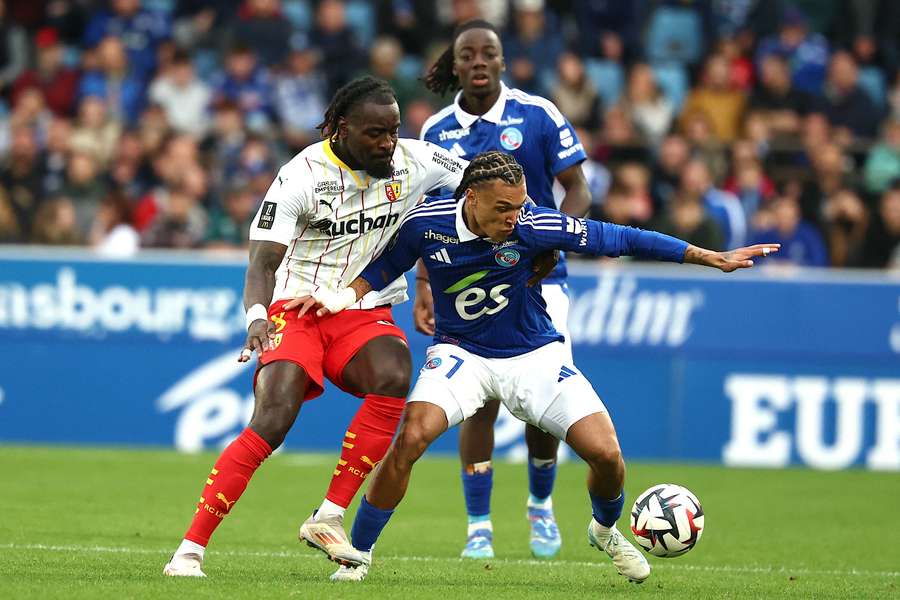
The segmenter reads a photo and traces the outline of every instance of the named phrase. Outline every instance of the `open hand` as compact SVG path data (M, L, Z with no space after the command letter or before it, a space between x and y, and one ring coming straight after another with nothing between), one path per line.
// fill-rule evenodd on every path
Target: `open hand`
M762 256L764 257L779 251L781 244L757 244L752 246L744 247L729 251L716 253L718 255L710 265L727 273L744 268L749 268L754 265L753 258Z

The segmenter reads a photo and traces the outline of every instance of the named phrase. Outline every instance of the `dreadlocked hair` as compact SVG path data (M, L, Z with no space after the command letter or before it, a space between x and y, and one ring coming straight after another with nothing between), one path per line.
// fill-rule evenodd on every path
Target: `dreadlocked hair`
M498 179L510 185L517 185L522 182L524 176L522 167L512 155L498 151L490 151L476 155L465 169L461 182L455 191L454 198L458 200L464 195L467 189L485 182Z
M499 32L495 26L487 21L480 19L475 19L460 24L454 30L450 44L429 69L424 79L424 84L427 89L441 96L445 95L447 91L454 91L460 88L458 77L453 73L454 47L459 36L466 31L473 29L486 29L492 31L499 37Z
M369 100L386 100L396 102L396 95L393 89L386 81L370 76L362 76L351 81L340 88L334 95L325 112L323 121L315 127L321 132L322 137L331 139L336 135L340 118L345 118L353 108Z

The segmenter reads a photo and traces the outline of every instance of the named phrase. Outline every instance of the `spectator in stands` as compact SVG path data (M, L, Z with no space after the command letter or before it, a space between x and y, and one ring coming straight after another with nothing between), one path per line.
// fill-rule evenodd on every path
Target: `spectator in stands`
M271 68L283 63L287 57L290 48L289 44L292 32L291 24L281 13L281 0L247 0L237 16L237 20L231 32L232 42L252 48L259 59L260 63L266 67Z
M5 94L8 89L26 68L28 59L28 39L23 29L8 19L6 13L6 1L0 0L0 92Z
M76 211L72 201L66 197L62 196L47 200L41 204L34 219L34 223L31 232L30 238L33 243L45 245L64 245L68 246L79 245L83 242L83 238L77 226Z
M65 67L63 60L64 47L59 43L57 30L50 28L43 28L35 35L36 60L34 68L28 70L16 79L12 92L12 101L14 105L25 89L36 88L41 90L48 106L56 115L68 116L72 115L79 82L79 75L76 70Z
M765 174L761 162L754 156L746 156L746 150L737 150L741 147L737 143L733 148L733 154L741 153L745 155L733 159L732 173L725 181L723 189L737 197L743 209L746 221L750 222L759 209L774 195L774 185ZM744 142L745 147L750 143Z
M549 90L542 90L542 75L554 72L556 68L563 50L562 40L557 33L547 26L545 13L544 0L514 0L514 31L507 32L504 36L502 43L507 66L507 73L512 86L538 95L549 96Z
M613 179L619 183L629 202L631 221L636 224L645 224L653 217L654 211L653 203L650 192L650 172L643 164L636 162L629 162L621 165L615 170Z
M8 194L4 188L0 185L0 244L19 243L23 241L23 233L19 225L17 217Z
M591 211L597 210L603 203L608 190L610 189L612 176L609 171L604 165L593 158L594 152L594 135L588 130L581 128L575 128L576 138L581 142L587 159L581 163L581 168L588 186L591 197ZM565 190L558 181L554 181L553 191L557 204L561 204L565 195Z
M579 52L586 57L601 57L602 40L611 37L617 38L617 43L623 48L625 60L640 54L640 12L641 8L638 3L630 2L575 2L574 11L579 32Z
M417 138L422 130L424 124L435 112L435 108L429 100L425 98L419 97L411 101L402 115L401 124L400 137L408 137Z
M650 229L675 236L697 246L714 250L726 250L724 235L719 225L705 210L701 196L681 188L675 195L663 211L659 213L649 225Z
M900 119L892 119L885 122L883 129L883 134L879 143L870 149L864 168L864 176L867 189L874 193L881 193L889 186L891 182L900 178Z
M14 127L11 133L10 149L0 173L0 180L7 193L21 231L24 236L31 231L39 206L44 197L43 186L44 174L38 146L34 132L30 127Z
M795 88L806 93L816 94L820 92L825 79L826 68L828 61L829 47L825 38L817 33L812 33L808 30L807 21L803 14L794 7L788 7L783 13L780 25L780 30L777 34L764 38L758 45L755 57L756 66L760 71L763 60L770 55L778 55L785 59L791 66L792 80Z
M692 149L693 155L702 159L710 170L712 179L719 182L725 177L728 168L727 147L715 134L712 123L707 113L703 111L696 111L686 116L683 122L683 132Z
M194 198L182 188L176 186L167 194L165 203L151 224L141 236L142 246L146 247L157 248L189 249L198 247L202 242L206 228L206 217Z
M71 140L71 146L76 150L92 154L104 168L107 165L115 149L122 130L121 122L114 118L109 117L107 113L107 105L103 98L89 94L80 101L77 119Z
M838 51L833 56L829 67L827 83L824 90L825 102L825 112L832 126L846 129L856 138L872 139L876 137L882 111L874 104L867 94L858 86L858 70L855 60L848 52Z
M683 136L676 134L670 134L664 138L659 146L653 168L651 180L651 195L657 212L670 203L680 184L681 172L690 158L691 148L687 141Z
M321 51L324 70L328 85L327 93L329 97L353 76L365 61L364 53L359 47L355 35L346 20L345 3L341 0L322 0L317 9L315 26L310 35L310 43Z
M35 131L39 139L45 138L47 128L52 119L52 113L47 109L42 91L36 88L31 88L26 90L20 95L9 120L9 127L28 127Z
M212 180L219 194L225 194L226 179L228 174L233 174L236 170L241 150L247 138L247 132L243 124L243 114L235 103L223 102L215 110L211 135L207 139L204 145L205 152L209 158L212 166L210 171Z
M878 208L864 242L862 251L861 266L873 268L880 268L889 267L895 269L900 268L900 179L896 179L884 192L881 196Z
M378 31L396 38L401 44L405 54L422 56L434 39L434 33L437 27L436 16L436 3L431 0L402 0L404 1L376 2Z
M70 120L64 117L56 117L51 122L48 128L45 149L42 155L43 165L43 179L42 186L44 194L55 195L61 191L66 177L66 170L71 148L72 124Z
M628 191L618 182L614 181L605 196L591 205L588 217L595 220L600 220L621 225L637 226L638 222L634 218L634 212Z
M131 215L132 209L130 199L119 191L112 191L100 204L86 241L101 255L119 258L133 256L140 249L140 236L131 224Z
M205 247L213 249L238 249L246 247L248 243L249 230L256 211L256 199L252 191L246 187L237 187L227 193L222 209L215 209L210 214L205 239Z
M383 36L375 39L369 52L369 65L371 74L388 82L395 91L401 114L404 114L407 104L421 92L421 85L413 79L408 78L400 74L398 70L403 54L401 44L394 38Z
M862 247L868 226L869 218L868 211L859 196L850 188L843 188L828 196L822 208L822 214L831 257L831 265L839 267L853 266L861 261Z
M234 102L243 113L248 127L256 131L265 131L270 128L274 103L273 90L268 72L257 63L257 59L251 48L239 45L231 48L226 59L224 71L217 73L212 80L214 91L214 102L218 104L224 101Z
M828 253L821 235L814 225L802 219L799 203L794 195L780 195L773 200L766 210L761 213L757 226L752 233L750 243L781 243L781 250L773 256L773 260L780 263L788 263L800 266L808 266L823 267L828 265Z
M130 67L123 43L118 37L108 36L101 41L97 47L98 70L86 73L80 82L80 97L93 96L103 98L106 104L107 113L113 118L129 124L136 123L146 101L146 82L143 74Z
M599 126L602 112L602 102L595 86L587 76L585 72L584 65L580 58L572 52L565 52L560 55L557 72L559 79L552 95L553 102L575 127L595 129Z
M120 138L107 175L107 183L110 188L118 189L127 197L135 199L142 197L155 183L152 167L146 159L139 131L132 130L124 132Z
M747 221L739 200L733 195L714 186L708 165L701 159L693 158L685 165L682 173L679 197L683 199L699 198L704 210L719 226L723 235L724 249L745 246L747 231Z
M762 59L758 83L750 98L750 108L763 113L773 133L779 136L795 136L799 133L801 118L812 109L813 97L807 93L795 88L792 84L789 65L784 58L776 54L771 54Z
M275 107L285 140L290 148L297 151L318 140L320 135L316 129L327 104L325 79L317 68L321 57L316 49L308 46L294 48L289 55L286 71L277 78L275 86Z
M800 199L803 218L821 224L822 220L822 208L828 199L851 184L848 177L849 169L849 161L839 146L826 140L815 146L809 147L812 170L811 177L803 184Z
M60 194L70 199L75 209L76 215L76 227L80 238L86 238L90 230L100 203L107 194L107 188L100 175L96 158L90 152L76 151L71 154L65 180Z
M209 87L196 76L190 57L179 50L173 58L170 66L155 79L149 90L149 96L151 101L161 106L165 112L169 125L176 131L189 133L202 139L209 127L209 115L208 111L212 98L212 93Z
M700 85L688 95L682 113L682 124L686 122L697 112L703 113L712 125L712 131L718 139L727 142L734 140L738 135L745 102L745 96L731 85L727 60L723 55L713 55L707 61L704 68Z
M674 108L672 104L657 86L652 68L644 63L635 63L629 72L627 88L622 101L623 106L637 129L648 144L656 146L669 131L674 117Z
M728 66L729 76L729 80L732 87L746 93L752 89L754 82L754 67L752 62L745 53L738 39L734 37L728 37L720 39L717 45L716 53L725 57Z
M839 3L842 9L835 23L835 40L840 46L851 50L860 65L875 65L879 68L890 71L900 65L900 4L889 0L865 0Z
M148 77L156 69L157 49L161 41L168 38L170 34L170 24L165 14L141 8L141 0L110 0L111 11L102 9L95 12L87 26L84 36L84 43L89 48L93 48L109 37L115 37L125 44L128 63L137 76L143 78Z
M609 108L604 115L603 126L597 141L598 145L597 158L608 164L616 164L631 161L638 161L646 159L647 151L628 114L622 106L617 104Z

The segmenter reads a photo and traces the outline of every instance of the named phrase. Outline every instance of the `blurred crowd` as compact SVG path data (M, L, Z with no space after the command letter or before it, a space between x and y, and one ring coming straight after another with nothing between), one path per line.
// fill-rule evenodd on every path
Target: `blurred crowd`
M502 29L508 85L552 99L573 124L590 158L583 166L593 197L591 217L666 231L708 248L722 249L762 240L784 244L778 259L795 264L900 268L900 2L893 0L447 0L49 0L0 2L0 243L88 245L111 255L129 255L141 247L226 249L245 247L249 223L279 166L319 136L316 127L334 90L363 71L387 79L397 91L403 118L402 136L417 137L424 120L451 100L428 93L419 79L448 43L455 24L482 17Z

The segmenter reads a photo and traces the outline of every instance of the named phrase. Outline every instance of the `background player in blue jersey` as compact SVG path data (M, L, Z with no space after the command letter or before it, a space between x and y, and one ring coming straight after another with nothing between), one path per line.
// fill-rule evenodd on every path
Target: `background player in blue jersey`
M590 192L580 166L586 156L573 128L551 101L504 85L499 77L505 69L502 46L497 30L487 21L475 20L461 24L454 33L453 41L430 69L425 81L430 90L440 95L460 89L453 102L426 121L421 132L422 139L432 142L467 160L482 152L497 150L512 154L522 167L530 196L540 205L556 209L552 192L554 178L558 179L566 192L559 208L562 212L579 217L585 216L591 201ZM462 557L493 558L493 533L490 517L492 477L491 457L494 445L494 427L500 403L493 400L460 427L460 448L462 478L469 522L467 540ZM553 515L551 494L555 478L558 439L531 425L526 425L525 437L528 450L529 494L526 511L531 525L530 546L534 557L550 558L558 553L562 541ZM566 285L566 263L563 255L556 267L542 282L542 294L553 324L564 336L566 349L571 352L567 325L569 301ZM432 322L426 322L421 315L432 316L431 287L421 272L417 281L415 316L417 329L429 335L434 333Z
M619 574L639 583L651 574L647 561L614 527L624 505L624 464L613 424L591 385L575 367L547 313L539 290L526 286L535 255L550 248L610 256L630 255L710 266L726 272L753 266L752 258L778 250L778 244L761 244L724 253L708 251L659 233L567 216L556 210L528 204L522 169L509 154L490 152L476 156L465 171L455 199L431 199L408 213L390 246L349 287L338 291L318 290L313 295L297 299L287 306L299 306L302 313L319 303L319 316L348 307L370 290L383 288L423 257L435 290L436 334L425 364L407 404L398 436L376 472L359 507L351 535L353 544L360 553L356 567L341 567L331 578L335 580L361 580L367 575L373 545L405 493L413 464L442 432L474 415L489 399L498 398L516 416L565 441L589 465L588 490L592 508L587 540L610 556Z

